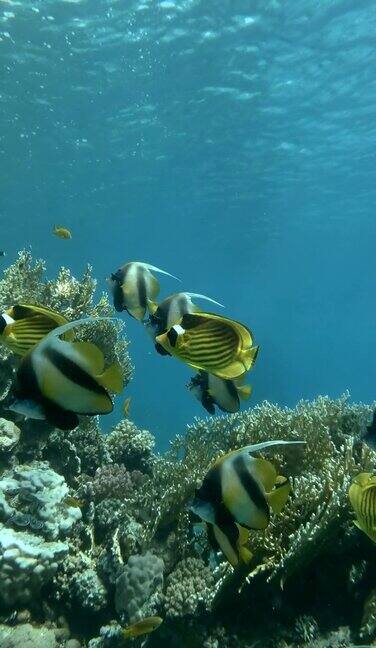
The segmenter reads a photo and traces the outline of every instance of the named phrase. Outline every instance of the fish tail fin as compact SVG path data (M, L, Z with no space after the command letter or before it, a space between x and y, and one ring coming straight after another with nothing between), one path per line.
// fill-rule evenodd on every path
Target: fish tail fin
M119 363L115 362L115 363L109 366L101 375L96 377L97 381L105 388L110 391L117 393L121 392L123 388L123 377L121 368Z
M179 281L181 281L178 277L153 265L145 263L142 263L142 265L146 268L151 271L159 272L160 273L171 277Z
M287 478L282 477L278 477L275 488L271 492L266 494L267 499L270 506L274 514L280 514L286 503L288 498L291 491L291 486Z
M247 400L251 396L253 389L254 388L250 385L239 385L241 386L237 386L237 391L239 395L239 397L243 400Z
M217 301L203 294L196 293L190 292L185 292L185 295L189 296L187 297L194 298L203 299L212 303L223 308L224 308L224 305Z

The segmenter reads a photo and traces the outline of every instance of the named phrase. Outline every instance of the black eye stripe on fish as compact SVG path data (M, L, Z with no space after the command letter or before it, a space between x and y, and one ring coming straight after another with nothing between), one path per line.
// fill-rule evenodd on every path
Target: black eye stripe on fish
M3 332L7 325L6 319L2 316L0 316L0 334L3 333Z
M106 390L100 385L97 382L93 377L71 360L63 355L58 351L50 347L45 349L45 355L60 372L68 379L86 389L101 395L107 395Z

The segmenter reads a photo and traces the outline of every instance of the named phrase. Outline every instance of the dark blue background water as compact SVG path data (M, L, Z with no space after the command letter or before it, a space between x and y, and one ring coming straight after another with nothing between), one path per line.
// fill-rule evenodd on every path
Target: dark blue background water
M12 261L18 249L30 245L34 255L46 258L51 276L62 263L79 275L89 261L103 291L107 275L128 260L144 260L180 276L182 284L160 276L163 295L181 288L210 295L227 305L225 313L250 325L262 350L250 380L254 387L253 404L266 399L287 405L321 394L336 396L349 388L354 399L368 401L375 398L376 373L375 328L375 236L376 67L373 62L376 15L372 1L287 1L194 0L121 2L104 0L23 2L1 0L0 81L1 246L9 253L4 263ZM131 414L137 423L156 432L162 445L202 410L184 387L192 372L176 361L157 356L140 325L125 316L136 373L127 393L132 396ZM73 240L61 242L50 234L54 222L72 228Z

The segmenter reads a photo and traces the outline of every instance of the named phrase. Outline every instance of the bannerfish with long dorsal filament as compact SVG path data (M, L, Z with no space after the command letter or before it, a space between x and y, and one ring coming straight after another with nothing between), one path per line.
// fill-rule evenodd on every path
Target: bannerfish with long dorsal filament
M108 391L120 393L123 387L123 381L120 365L116 362L105 370L103 353L96 345L89 342L69 342L61 340L60 336L80 325L107 318L86 318L68 323L51 331L34 349L23 358L16 375L16 381L13 391L14 401L8 409L32 418L43 418L56 427L65 430L75 429L79 422L78 415L90 415L109 414L113 409L113 404Z
M54 225L53 232L56 237L63 239L70 239L72 238L72 234L70 230L69 229L62 226L56 225Z
M356 515L355 525L361 530L374 542L376 542L376 475L371 473L359 473L353 480L349 490L349 497L351 505Z
M0 341L15 353L20 355L24 355L37 344L52 330L68 322L68 320L62 315L53 310L43 306L28 304L16 304L0 315ZM67 333L65 337L67 340L72 336Z
M187 386L190 391L210 414L215 414L215 405L222 411L230 413L238 412L240 408L240 399L247 400L250 396L252 392L252 386L241 384L241 379L235 380L225 380L201 370L191 379Z
M192 302L192 298L203 299L223 308L223 305L213 299L202 294L189 292L180 292L169 296L159 304L149 300L148 304L148 308L150 315L149 319L145 322L145 326L154 341L156 336L166 331L179 322L184 314L191 313L200 312L201 310L197 305ZM158 353L162 355L170 355L162 346L156 343L155 347Z
M155 341L163 347L170 354L193 367L225 379L235 379L241 376L253 366L258 353L258 346L253 346L253 337L251 331L244 325L234 320L210 313L194 313L184 315L181 320L167 331L156 337Z
M225 534L229 519L247 529L261 530L268 526L270 518L270 509L275 513L279 513L285 504L290 492L290 484L285 477L278 476L273 465L265 459L253 457L251 453L275 446L282 446L305 445L304 441L278 441L265 442L244 447L229 453L217 459L206 475L200 488L196 490L195 497L191 507L192 511L207 523L218 526Z
M152 265L142 262L129 262L110 275L109 282L113 295L113 299L115 310L119 312L126 310L131 316L140 321L143 321L148 307L148 302L154 302L159 293L160 288L159 283L152 273L152 271L161 273L177 279L174 275Z
M156 616L152 616L139 620L123 629L122 634L125 639L138 637L147 634L149 634L155 630L160 626L163 621L162 617Z

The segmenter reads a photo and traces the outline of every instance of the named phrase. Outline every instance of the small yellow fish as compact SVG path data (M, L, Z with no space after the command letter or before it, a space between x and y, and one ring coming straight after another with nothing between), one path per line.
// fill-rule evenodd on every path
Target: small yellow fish
M64 504L66 507L79 508L83 508L83 507L85 503L83 499L80 499L73 496L67 496L64 500Z
M145 634L149 634L155 630L160 626L163 621L162 617L156 616L152 616L143 619L132 624L123 629L123 636L125 639L137 637L141 636Z
M62 239L71 239L72 235L70 230L64 227L55 225L53 229L53 233L58 237Z
M371 473L359 473L353 480L349 490L349 497L351 505L356 515L355 525L361 530L374 542L376 542L376 475Z
M130 409L131 397L129 397L125 399L122 409L124 417L127 418L129 414Z

